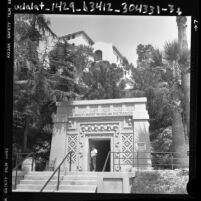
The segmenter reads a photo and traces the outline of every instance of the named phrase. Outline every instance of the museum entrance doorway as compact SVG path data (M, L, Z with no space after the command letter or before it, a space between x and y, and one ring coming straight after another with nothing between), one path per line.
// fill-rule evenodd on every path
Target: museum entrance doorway
M96 160L96 170L97 172L101 172L103 169L105 161L107 157L108 152L111 150L111 146L110 139L89 139L89 152L90 154L92 145L94 145L98 152ZM110 170L110 155L109 157L105 168L105 172L109 172ZM90 162L90 165L90 172L92 169L92 167ZM89 163L90 161L89 159Z

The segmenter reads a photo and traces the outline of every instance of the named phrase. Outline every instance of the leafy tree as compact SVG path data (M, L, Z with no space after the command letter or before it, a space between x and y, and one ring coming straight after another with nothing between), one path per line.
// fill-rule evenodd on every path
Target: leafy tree
M133 70L133 86L132 93L134 97L145 96L147 97L147 107L149 112L150 118L150 135L153 147L155 151L167 151L163 146L157 146L161 135L168 127L172 126L172 141L170 141L164 138L162 143L168 144L172 143L169 150L181 153L185 153L185 141L183 121L182 114L183 116L184 102L184 96L181 84L181 70L180 68L181 56L179 53L179 47L177 41L167 42L164 47L164 59L160 51L149 46L148 54L146 54L147 50L147 46L139 45L138 48L139 59L138 60L138 67ZM181 165L181 166L185 165L185 161L182 159L177 159L177 163ZM182 156L180 153L179 156L181 158Z
M23 148L25 152L27 149L27 138L39 133L43 126L48 122L41 121L41 114L40 110L46 102L50 101L48 94L47 83L43 71L43 66L39 61L37 49L40 41L46 30L55 37L55 35L48 26L49 22L45 19L43 15L17 14L16 13L14 23L15 21L14 38L14 74L13 97L13 127L14 141L20 136L15 136L16 134L23 133Z
M137 68L134 68L132 72L133 86L130 91L132 97L147 97L147 108L149 113L150 119L150 138L152 145L153 151L159 152L163 152L172 151L172 132L171 128L172 122L172 110L170 101L171 99L171 92L169 86L169 82L172 82L172 78L170 69L166 68L163 58L162 52L157 49L155 49L150 45L142 45L142 44L138 46L139 61ZM156 160L157 163L169 163L170 159L168 154L153 154L153 162ZM163 134L167 132L168 129L169 137L167 138L163 137ZM160 167L169 168L169 166L165 166L161 164ZM149 50L147 55L147 49ZM141 54L145 54L144 56Z
M52 90L52 94L55 95L57 100L63 100L71 98L79 98L82 92L82 75L85 69L86 71L90 65L90 61L89 56L93 56L92 51L93 50L87 47L83 46L81 46L77 47L67 43L66 41L62 42L58 42L53 49L49 54L50 65L50 69L48 70L50 74L49 79L48 77Z
M150 129L151 133L157 131L157 129L165 128L171 124L171 120L170 107L168 100L169 100L170 94L167 81L169 79L167 75L167 71L165 71L163 62L162 61L162 53L158 49L154 49L151 45L144 45L140 44L137 48L142 50L140 52L138 49L139 58L142 58L141 53L146 51L148 46L152 54L149 54L149 57L144 57L149 60L151 57L151 61L149 62L144 59L144 62L139 64L137 68L133 68L132 74L133 84L133 88L131 89L131 93L134 97L138 97L147 96L147 108L149 112L150 118ZM142 49L145 48L145 50Z
M151 44L145 45L139 44L137 47L136 51L138 56L137 65L137 67L147 66L152 60L152 56L154 49L152 45Z
M123 96L123 90L125 86L125 82L121 79L123 76L123 69L118 67L114 64L111 64L107 61L102 61L94 63L93 63L91 67L90 66L89 71L85 71L83 74L83 81L86 87L86 91L84 96L82 97L85 99L108 99L119 98Z

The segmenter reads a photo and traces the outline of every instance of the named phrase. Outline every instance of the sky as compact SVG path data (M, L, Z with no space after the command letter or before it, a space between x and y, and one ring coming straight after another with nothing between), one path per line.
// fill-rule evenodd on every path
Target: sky
M111 43L116 46L123 56L124 56L128 59L129 63L133 63L135 67L137 58L136 49L139 44L150 44L154 47L162 50L166 41L177 40L178 33L176 21L176 16L116 16L108 15L110 16L102 15L46 15L46 17L50 19L51 23L51 29L59 36L65 35L82 30L86 32L91 39L95 42L99 42L99 41ZM190 48L191 26L191 17L187 17L187 30L186 28L188 43Z

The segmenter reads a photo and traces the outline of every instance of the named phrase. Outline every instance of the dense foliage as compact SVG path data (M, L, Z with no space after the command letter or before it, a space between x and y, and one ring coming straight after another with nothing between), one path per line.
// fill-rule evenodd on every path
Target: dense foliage
M93 63L93 64L88 70L83 73L83 83L85 84L86 88L86 92L84 96L82 97L85 99L111 99L118 98L122 97L123 90L125 86L125 84L121 79L123 75L123 71L122 69L117 67L115 64L111 64L107 61L101 61L97 63Z
M149 112L150 120L150 137L152 145L152 151L161 152L178 152L182 154L186 154L186 139L187 133L184 132L185 130L184 105L184 91L181 83L182 67L183 63L188 66L188 61L187 57L179 55L179 44L175 41L165 43L163 53L149 44L145 45L140 44L137 48L138 59L138 63L137 67L133 69L132 78L133 82L130 91L130 97L140 97L144 96L147 97L147 108ZM163 155L161 159L166 157L166 163L170 162L169 156L165 157ZM183 165L184 161L177 161ZM181 157L182 155L175 156Z
M147 171L137 172L132 184L132 193L143 194L187 194L187 190L186 189L189 178L189 171L186 169L176 169L174 170L163 170Z
M51 96L45 70L42 62L40 61L38 53L38 46L45 33L48 33L55 37L55 35L48 26L50 22L42 15L16 14L15 17L14 42L14 57L13 102L13 152L29 152L34 150L34 146L37 142L46 138L49 132L46 132L47 126L51 132L51 126L52 122L51 117L52 112L54 112L56 108Z

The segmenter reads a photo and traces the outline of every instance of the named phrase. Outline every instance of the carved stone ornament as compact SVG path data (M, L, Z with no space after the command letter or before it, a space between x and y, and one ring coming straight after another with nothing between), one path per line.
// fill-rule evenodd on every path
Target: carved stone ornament
M118 124L107 124L101 123L103 124L84 124L80 125L81 127L81 131L84 133L89 133L104 132L113 132L118 130Z

